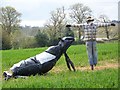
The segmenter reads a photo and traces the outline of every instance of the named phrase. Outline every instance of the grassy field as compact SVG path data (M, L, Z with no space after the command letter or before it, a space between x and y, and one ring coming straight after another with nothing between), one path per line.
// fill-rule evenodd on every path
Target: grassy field
M74 45L69 48L67 52L69 56L74 63L77 70L78 71L74 72L69 71L66 65L66 64L64 56L62 56L58 62L57 62L55 67L45 75L41 76L37 75L35 76L31 76L28 78L24 79L18 78L20 79L11 79L8 81L4 81L3 77L2 80L2 87L5 88L117 88L118 86L118 70L117 66L118 62L118 44L116 43L106 43L102 44L97 44L98 54L98 63L94 71L91 71L89 66L88 59L86 52L86 46L84 45ZM16 50L8 50L2 51L2 73L4 70L8 70L13 64L18 62L23 59L33 56L47 49L47 47L43 47L45 48L26 49Z

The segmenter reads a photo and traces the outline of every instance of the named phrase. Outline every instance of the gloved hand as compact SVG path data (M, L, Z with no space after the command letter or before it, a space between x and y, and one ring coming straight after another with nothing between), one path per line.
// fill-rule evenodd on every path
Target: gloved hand
M68 24L67 26L66 24L66 27L70 27L72 26Z
M80 39L83 40L84 39L84 35L83 37L82 35Z
M111 26L115 26L115 24L113 23L111 23Z

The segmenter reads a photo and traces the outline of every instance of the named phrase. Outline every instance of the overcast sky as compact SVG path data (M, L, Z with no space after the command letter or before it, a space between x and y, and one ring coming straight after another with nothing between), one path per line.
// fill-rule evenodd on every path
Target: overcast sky
M21 25L25 25L38 26L43 26L47 19L48 20L50 17L50 12L54 10L56 10L56 8L61 8L63 5L66 9L68 8L72 5L76 3L82 3L87 6L91 9L95 18L97 18L102 14L103 14L107 15L110 19L111 20L117 20L118 18L118 1L120 0L0 0L0 6L4 7L7 6L11 6L15 8L18 12L22 13L22 17L21 18L22 20Z

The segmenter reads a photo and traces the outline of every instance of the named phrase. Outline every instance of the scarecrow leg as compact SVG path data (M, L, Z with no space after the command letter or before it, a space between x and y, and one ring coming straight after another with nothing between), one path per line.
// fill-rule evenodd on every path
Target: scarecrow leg
M65 59L67 64L68 69L71 71L70 64L68 60L68 58L64 52Z
M76 71L75 67L74 66L73 62L70 59L67 54L66 52L64 54L66 59L67 65L69 69L71 70L70 68L70 65L71 65L71 67L73 68L74 71ZM68 64L68 63L70 63ZM69 65L69 64L71 64Z

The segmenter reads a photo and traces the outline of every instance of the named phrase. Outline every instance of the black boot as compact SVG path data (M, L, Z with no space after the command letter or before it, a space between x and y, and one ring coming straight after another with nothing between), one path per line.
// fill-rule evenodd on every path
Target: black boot
M11 78L12 76L13 75L6 71L3 72L4 80L7 80Z
M91 66L91 70L94 70L94 66L92 64Z

